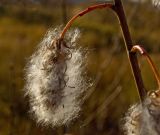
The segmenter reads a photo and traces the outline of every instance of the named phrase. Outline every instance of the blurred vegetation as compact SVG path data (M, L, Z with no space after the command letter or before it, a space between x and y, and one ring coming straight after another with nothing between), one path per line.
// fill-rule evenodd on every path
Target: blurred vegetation
M48 127L43 127L36 124L28 112L29 108L28 101L24 96L23 88L24 86L24 68L28 58L33 52L38 44L42 39L47 30L63 23L64 18L69 18L82 8L87 7L88 3L82 3L73 5L67 4L66 17L63 13L63 6L59 3L46 4L42 3L27 3L20 2L3 4L5 3L0 4L0 108L0 135L54 135L52 134L59 135L64 134L64 131L73 135L121 135L122 119L130 105L139 101L137 92L128 61L125 50L122 36L120 32L119 24L114 14L109 10L104 9L104 10L93 12L79 19L75 22L73 27L79 27L81 31L81 38L78 44L88 49L89 53L87 61L88 65L88 72L93 78L97 80L96 84L88 92L88 97L83 106L80 118L75 121L66 127L61 127L53 129ZM144 3L135 3L124 0L124 4L132 37L135 44L142 44L150 54L157 66L160 68L160 42L159 38L160 32L160 10L152 5L148 2ZM157 88L155 80L149 67L144 58L139 57L140 64L145 85L148 91ZM115 95L116 91L118 94Z

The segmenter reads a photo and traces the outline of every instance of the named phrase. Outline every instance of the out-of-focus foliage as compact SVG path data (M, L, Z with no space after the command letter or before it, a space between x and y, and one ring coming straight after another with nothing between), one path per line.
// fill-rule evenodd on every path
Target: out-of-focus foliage
M29 114L28 109L29 111L28 99L24 97L23 87L24 85L24 68L28 58L36 48L36 46L42 39L47 30L63 23L64 16L61 3L53 3L49 5L42 2L37 3L17 2L13 4L1 4L0 7L0 108L0 134L3 135L46 135L55 134L60 135L65 132L74 135L117 135L124 134L120 131L122 118L130 105L138 101L138 96L125 51L123 39L121 35L119 26L116 16L109 10L101 10L95 11L79 19L75 22L73 27L80 27L82 36L79 41L79 45L86 47L89 51L87 62L88 64L88 74L92 76L94 80L98 80L95 87L90 88L92 91L82 107L81 116L70 125L53 129L48 127L44 127L37 125ZM143 4L124 1L124 5L126 10L129 26L133 40L135 44L142 44L149 52L155 63L160 69L160 42L159 38L160 32L160 10L150 5L148 2ZM148 65L144 59L140 59L140 63L145 84L147 89L156 89L156 84ZM87 3L78 5L67 5L67 17L69 18L89 4ZM112 99L111 97L117 89L121 90L116 97Z

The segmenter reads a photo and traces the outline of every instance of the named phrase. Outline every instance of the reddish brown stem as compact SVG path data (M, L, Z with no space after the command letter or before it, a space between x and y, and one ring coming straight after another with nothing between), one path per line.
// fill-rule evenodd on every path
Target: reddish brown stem
M138 52L136 51L140 52L141 55L145 56L152 70L157 81L157 83L160 90L160 76L158 71L155 65L150 57L144 48L139 45L136 45L132 47L134 48L131 49L131 52Z
M88 13L89 12L94 11L92 10L106 8L106 7L110 8L114 5L113 4L105 3L101 4L99 4L91 6L84 10L80 12L71 18L69 22L67 23L62 32L60 35L60 39L63 39L66 32L77 18L82 16Z
M122 30L125 43L127 53L131 67L132 71L136 84L139 95L140 98L142 102L143 102L146 96L146 92L143 81L141 75L140 69L138 63L137 57L136 57L135 53L131 53L130 51L133 45L131 37L128 26L125 14L121 0L115 0L115 6L113 6L113 10L117 13L116 14L118 17L120 23L121 29Z

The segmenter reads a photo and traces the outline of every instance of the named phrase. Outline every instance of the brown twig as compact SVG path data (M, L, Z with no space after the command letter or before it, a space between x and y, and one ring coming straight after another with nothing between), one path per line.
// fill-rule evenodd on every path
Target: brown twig
M114 5L113 4L107 3L102 3L104 4L99 4L91 6L84 10L80 12L71 18L69 22L67 23L62 32L60 35L60 39L63 39L66 32L70 27L72 24L77 18L82 16L88 13L89 12L94 11L92 10L106 8L106 7L110 8Z
M151 58L148 54L144 48L139 45L137 45L133 46L133 48L131 50L131 52L135 52L139 51L141 55L145 56L152 70L157 81L157 83L160 90L160 76L158 71Z
M125 43L126 49L129 59L131 67L133 74L136 84L138 91L141 101L143 101L144 100L146 96L146 92L142 78L140 71L139 64L138 66L138 61L135 53L131 53L130 51L132 47L133 46L131 37L128 27L125 14L121 0L115 0L115 4L112 8L116 13L116 14L118 17L120 23L121 29L122 30Z

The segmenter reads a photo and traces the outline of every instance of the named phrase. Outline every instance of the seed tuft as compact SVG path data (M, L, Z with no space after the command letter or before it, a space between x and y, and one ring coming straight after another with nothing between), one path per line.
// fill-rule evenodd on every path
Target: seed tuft
M33 115L37 122L43 124L43 125L60 126L65 124L69 124L73 119L77 118L79 114L82 101L80 97L90 86L90 83L86 81L86 77L83 73L85 72L85 63L84 61L86 57L84 51L80 48L76 47L76 41L80 34L79 30L71 31L67 33L65 40L59 40L58 37L61 31L60 27L55 29L48 31L43 40L39 45L37 51L31 56L29 61L26 67L26 82L25 91L30 100L30 111Z

